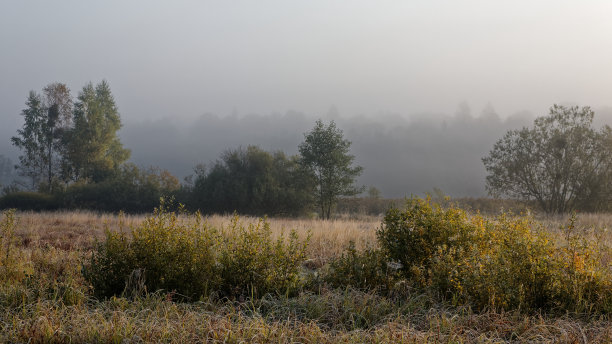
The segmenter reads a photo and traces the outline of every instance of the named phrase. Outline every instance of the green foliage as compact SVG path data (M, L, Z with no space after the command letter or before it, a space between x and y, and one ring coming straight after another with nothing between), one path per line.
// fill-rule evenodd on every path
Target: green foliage
M133 294L134 285L141 290L140 284L150 292L161 290L178 293L178 297L187 297L193 300L215 292L229 297L255 296L274 292L283 293L292 292L299 286L298 269L304 257L307 242L301 242L293 231L289 236L288 241L283 238L272 240L268 223L262 220L258 225L243 226L236 217L229 228L221 232L207 225L198 214L183 218L167 210L163 204L142 224L131 229L131 234L107 231L105 240L99 243L90 260L83 268L84 277L92 284L95 294L100 297L118 295L124 292Z
M503 215L491 222L475 216L472 223L473 230L476 235L473 239L473 247L459 255L437 255L432 268L432 285L440 291L479 308L488 307L499 309L553 309L558 300L559 282L555 275L559 270L554 258L555 248L544 234L532 230L528 219L511 219Z
M24 125L11 140L14 145L23 151L19 167L21 174L32 179L33 187L48 192L55 192L59 181L66 182L78 180L100 181L112 175L129 156L130 151L123 148L116 134L121 126L119 115L109 85L104 81L94 87L91 83L84 87L73 107L70 91L65 84L53 83L43 89L43 97L31 90L26 103L26 108L22 112L24 119Z
M158 205L160 197L171 197L179 188L178 179L165 170L153 169L143 170L132 164L123 164L113 176L96 183L87 183L81 182L70 185L66 190L58 195L64 208L73 209L86 209L115 212L121 211L133 213L151 212Z
M55 196L43 193L35 192L12 192L0 197L0 209L6 209L13 208L21 210L31 210L35 211L54 210L60 208L60 203Z
M132 228L129 236L125 231L113 232L107 229L105 240L97 245L89 263L84 266L83 271L84 277L92 284L96 297L119 295L125 291L131 294L132 290L125 290L129 278L136 270L143 273L142 279L147 290L153 292L160 289L170 292L175 292L190 298L206 295L208 291L217 286L218 282L215 277L215 266L214 247L219 239L215 230L203 223L200 215L195 215L192 223L184 223L176 213L167 212L163 204L139 226Z
M141 169L132 164L123 164L113 176L97 183L76 182L63 189L56 186L56 192L51 194L32 192L11 192L0 198L0 209L13 208L24 210L54 210L62 208L67 209L85 209L98 211L139 213L150 212L158 205L160 197L171 197L179 190L180 186L178 179L165 170L151 168L147 170Z
M594 309L604 309L612 313L612 274L610 270L610 263L605 264L605 256L612 252L611 248L596 239L588 240L578 232L575 226L576 215L572 214L569 222L564 229L565 235L565 245L556 252L558 261L561 266L562 275L561 282L564 287L563 294L564 299L573 300L577 305L561 304L565 307L574 307L584 312L590 312Z
M24 154L19 157L20 163L20 173L25 176L31 177L35 185L43 180L47 156L44 149L45 147L44 143L45 137L43 130L43 126L45 122L45 112L43 108L42 100L41 96L33 91L30 91L26 104L27 108L22 111L22 115L24 118L24 123L23 128L17 131L17 136L11 138L12 143L19 149L23 150Z
M220 274L222 282L221 289L224 293L232 296L245 295L262 295L269 293L293 294L300 287L299 271L300 265L305 257L305 252L308 240L301 242L294 230L290 233L287 241L283 235L275 240L272 239L269 223L264 219L260 219L256 225L252 224L245 226L240 223L237 215L235 215L229 228L225 228L223 235L224 240L219 256Z
M123 148L116 132L121 128L121 120L107 81L103 81L94 87L91 82L83 88L78 97L74 109L74 125L66 134L68 162L66 166L67 173L75 180L83 180L97 182L101 181L112 175L129 157L130 151Z
M333 120L327 127L319 119L312 130L304 135L306 139L299 145L300 163L316 182L313 195L321 212L320 217L329 219L333 209L340 196L351 196L361 193L363 189L354 186L355 178L361 174L364 169L360 166L352 166L355 157L349 154L351 142L345 139L341 130L337 128Z
M592 128L594 113L590 108L567 107L555 105L550 109L550 115L536 118L533 128L525 128L507 132L503 138L498 141L483 162L489 174L487 178L487 188L492 195L504 195L525 200L535 200L544 211L551 213L562 213L577 209L594 211L608 209L612 196L612 129L606 125L597 131Z
M442 254L458 254L469 248L473 234L473 228L467 219L467 214L459 209L452 208L443 210L438 204L432 204L430 200L412 199L407 201L406 210L402 211L396 208L389 209L386 214L383 221L383 225L377 233L378 241L388 258L402 265L401 269L406 276L417 281L422 285L427 284L430 277L431 267L436 256Z
M52 191L48 189L53 185L53 181L60 178L63 155L65 150L63 136L69 125L71 120L72 102L69 90L65 84L53 83L43 89L44 97L31 90L26 103L27 108L22 111L24 122L23 128L18 130L18 135L11 138L12 143L25 153L19 157L20 163L19 167L21 174L32 178L33 184L37 187L42 181L46 182L47 191Z
M612 276L603 264L595 243L578 245L571 241L565 246L559 247L554 245L551 237L526 218L511 218L503 214L494 221L486 221L478 217L473 220L478 234L474 241L473 249L459 259L451 256L439 256L432 270L436 271L432 284L441 290L445 290L459 299L479 307L490 307L502 309L560 309L578 312L591 311L608 313L612 311Z
M65 306L82 305L86 300L88 291L80 274L78 252L69 252L50 247L25 250L17 243L13 242L11 253L13 257L11 268L12 273L8 275L4 274L0 279L0 306L9 309L19 307L27 307L32 304L43 301L51 302L58 306ZM11 220L16 221L16 217Z
M548 310L560 309L581 312L585 310L606 313L612 312L612 274L602 262L601 252L595 242L588 243L568 236L567 246L556 246L551 237L528 218L518 218L503 214L492 220L477 216L468 216L464 211L455 208L443 209L427 200L409 200L405 211L393 209L388 212L378 233L379 242L389 259L402 264L402 275L421 288L435 291L454 302L469 304L476 308Z
M282 152L268 153L255 146L248 146L246 150L240 149L227 151L222 155L221 159L209 169L200 172L191 191L192 195L186 202L192 208L208 213L231 213L235 211L242 214L293 216L304 213L310 204L310 196L308 191L309 179L299 167L296 157L288 157Z
M363 290L376 290L384 293L389 291L393 288L394 280L396 274L394 270L388 266L387 258L381 250L370 248L360 251L355 248L355 244L351 241L341 256L334 259L329 263L329 267L322 277L323 281L336 288L349 286Z

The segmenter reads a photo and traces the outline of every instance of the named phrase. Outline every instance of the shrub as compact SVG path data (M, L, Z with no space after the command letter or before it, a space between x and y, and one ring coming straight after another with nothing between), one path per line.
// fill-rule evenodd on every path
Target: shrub
M564 287L562 296L565 301L564 307L573 307L579 311L603 310L612 313L612 270L610 265L606 266L604 256L609 255L611 249L595 239L588 240L579 234L575 227L576 217L574 213L565 229L565 239L566 245L557 250L556 255L559 262L561 275L560 284Z
M555 247L543 232L532 230L533 223L527 218L510 218L506 215L501 215L494 221L488 221L478 215L471 219L475 233L471 248L458 255L437 255L432 268L434 274L432 284L438 290L450 294L479 308L489 307L503 309L518 309L522 308L535 309L554 308L558 290L558 280L555 275L559 268L554 258Z
M536 223L527 217L516 217L504 214L490 220L478 215L469 217L464 211L455 208L443 209L427 200L409 200L405 211L393 209L388 212L378 233L380 244L389 259L402 263L402 275L421 288L434 291L456 303L467 303L477 308L548 310L612 312L612 277L608 268L603 265L596 243L567 235L567 246L556 246L550 236Z
M186 297L196 297L206 294L209 289L217 287L214 246L217 245L218 236L215 230L204 223L199 215L194 215L192 223L181 221L176 213L166 211L163 204L141 224L131 229L131 236L123 231L113 232L107 229L105 240L97 245L89 263L83 269L84 276L92 284L96 296L100 297L118 295L124 292L131 293L133 290L125 290L126 283L134 271L142 271L146 290L153 292L162 289L166 291L175 291Z
M389 267L385 255L378 249L368 248L360 252L356 248L352 240L341 256L334 259L330 262L327 270L323 275L321 279L333 287L343 287L350 286L362 290L375 290L383 292L387 292L391 290L395 274L395 270Z
M71 185L58 195L64 208L73 209L88 209L101 211L116 212L121 211L133 213L139 213L150 212L158 205L160 197L169 196L179 189L178 180L167 171L153 168L147 170L141 169L132 164L124 164L113 176L95 183L76 183Z
M283 236L273 242L268 222L262 220L256 225L244 226L236 216L227 230L219 231L205 223L199 213L182 219L174 212L169 212L163 204L140 225L131 229L131 233L106 231L106 239L98 245L90 260L83 268L84 277L93 285L95 296L104 297L125 293L132 294L143 287L150 292L161 290L178 294L179 298L196 298L207 296L212 292L231 297L258 295L270 292L288 292L299 285L298 270L304 257L306 242L299 241L295 232L291 232L287 241Z
M10 193L0 198L0 209L6 209L13 208L21 210L31 210L36 211L51 210L55 210L59 208L59 204L53 195L36 192L13 192L15 193Z
M299 286L299 269L305 257L305 252L308 240L304 241L299 240L295 231L291 231L286 242L284 234L274 241L271 237L270 224L265 220L261 218L257 224L242 225L239 221L239 217L235 215L229 227L225 229L223 245L221 249L219 260L223 294L233 297L243 295L261 295L272 292L278 292L291 295Z
M419 199L412 199L407 201L406 210L402 211L396 208L388 210L383 220L383 224L377 233L377 237L384 253L391 260L401 264L401 270L405 276L413 279L422 285L426 285L430 277L432 264L436 256L450 254L458 255L469 248L474 231L473 226L467 220L467 214L462 210L453 208L443 209L437 204L432 204L429 199L425 200Z

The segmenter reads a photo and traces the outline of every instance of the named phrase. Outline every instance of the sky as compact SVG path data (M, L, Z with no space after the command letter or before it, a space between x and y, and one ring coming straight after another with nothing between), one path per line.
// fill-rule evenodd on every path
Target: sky
M483 1L430 0L426 1L318 1L261 0L257 1L15 1L0 1L0 153L13 157L17 154L8 141L23 121L19 115L29 90L40 90L51 82L65 82L75 94L88 82L109 81L123 120L122 140L143 148L131 152L136 162L164 165L178 174L185 174L186 169L160 155L144 150L154 143L146 130L162 123L175 125L177 139L204 118L272 118L282 116L287 127L277 127L279 138L292 132L291 145L302 138L300 131L313 121L297 119L292 126L292 114L303 114L307 119L338 115L349 125L352 119L381 122L387 136L394 126L383 123L393 118L406 125L417 118L427 118L441 125L468 106L474 118L490 107L503 122L517 114L544 115L554 103L588 105L596 109L610 109L612 82L612 2L595 0ZM288 146L274 146L274 133L268 132L253 140L267 148L291 150ZM190 151L189 158L208 161L218 155L220 148L200 156ZM215 147L214 143L198 137L196 143ZM236 142L244 145L242 133L234 133ZM457 194L482 194L483 186L479 192L461 191ZM145 132L142 138L127 133ZM181 166L198 163L183 161Z

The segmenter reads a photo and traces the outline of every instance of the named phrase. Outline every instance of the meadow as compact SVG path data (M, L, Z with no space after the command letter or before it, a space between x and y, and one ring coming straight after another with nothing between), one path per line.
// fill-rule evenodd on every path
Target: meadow
M188 214L118 215L87 212L20 212L3 214L0 283L0 342L69 342L134 343L146 342L309 343L485 343L518 342L612 343L612 289L612 229L612 214L579 214L573 223L569 215L501 218L432 208L426 203L417 208L427 213L421 224L449 230L440 234L447 241L425 252L433 257L408 269L406 261L398 268L381 257L382 238L389 238L394 224L411 223L408 233L421 247L440 238L414 237L417 226L408 213L397 212L397 218L373 216L342 216L334 220L273 218L262 220L254 217L214 216L198 218ZM159 270L159 283L179 286L175 289L149 290L139 275L119 276L120 291L91 276L92 271L113 277L122 261L136 261L147 258L144 274ZM531 298L527 281L522 292L502 289L524 275L535 290L546 289L551 293ZM165 276L166 269L175 269L153 260L155 255L177 259L177 271ZM249 265L258 270L250 285L240 284L245 276L235 272ZM177 276L193 276L211 282L205 286L186 284ZM200 236L204 246L192 246L190 232ZM200 257L201 247L216 247L209 256ZM495 274L474 275L477 266ZM202 268L194 272L186 262L192 260ZM536 263L521 260L520 253L524 256L534 255ZM478 241L481 252L464 245ZM285 276L269 269L282 265ZM505 246L510 257L494 250ZM439 271L449 272L450 279L441 279ZM179 252L193 252L194 256L174 256ZM384 221L387 232L377 235ZM511 279L499 280L507 271ZM519 265L505 264L515 258ZM543 260L547 265L545 270L538 265ZM486 261L479 257L487 249ZM136 254L127 251L140 246ZM465 270L461 264L474 264ZM102 287L109 294L100 296ZM274 254L262 256L266 249ZM145 245L136 245L140 237ZM204 277L198 271L208 271Z

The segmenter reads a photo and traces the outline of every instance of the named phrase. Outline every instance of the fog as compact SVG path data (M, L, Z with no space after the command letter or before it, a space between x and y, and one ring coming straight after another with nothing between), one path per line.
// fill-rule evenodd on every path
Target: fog
M463 104L452 116L414 116L411 121L394 114L380 114L374 118L362 116L343 117L335 107L320 117L326 121L334 120L352 143L351 152L356 158L354 162L364 167L364 173L358 180L358 184L377 187L385 197L401 197L430 192L436 187L452 196L485 196L484 184L485 172L481 159L491 148L494 142L508 129L521 127L531 121L530 114L520 114L502 120L490 106L479 113L472 114L469 108ZM183 176L190 174L196 163L210 164L226 149L255 144L266 150L281 150L289 154L296 154L304 133L312 128L317 117L295 112L288 112L283 114L263 115L237 115L221 116L208 114L186 124L167 119L126 124L121 133L124 144L132 149L132 161L140 165L154 164L167 168L176 175Z
M612 72L608 62L612 60L612 3L607 1L449 1L280 1L110 1L98 2L77 0L39 1L7 1L0 3L0 153L16 161L18 153L8 140L23 123L19 115L29 90L40 90L50 82L66 82L75 95L86 82L109 81L124 123L120 135L126 147L132 149L132 161L141 165L159 165L182 177L197 163L210 163L224 150L255 143L265 149L295 153L304 132L312 127L316 118L335 119L353 144L352 152L365 169L359 183L379 187L387 197L399 197L438 188L454 196L484 195L484 170L480 159L506 130L526 125L555 103L589 105L603 113L609 113Z

